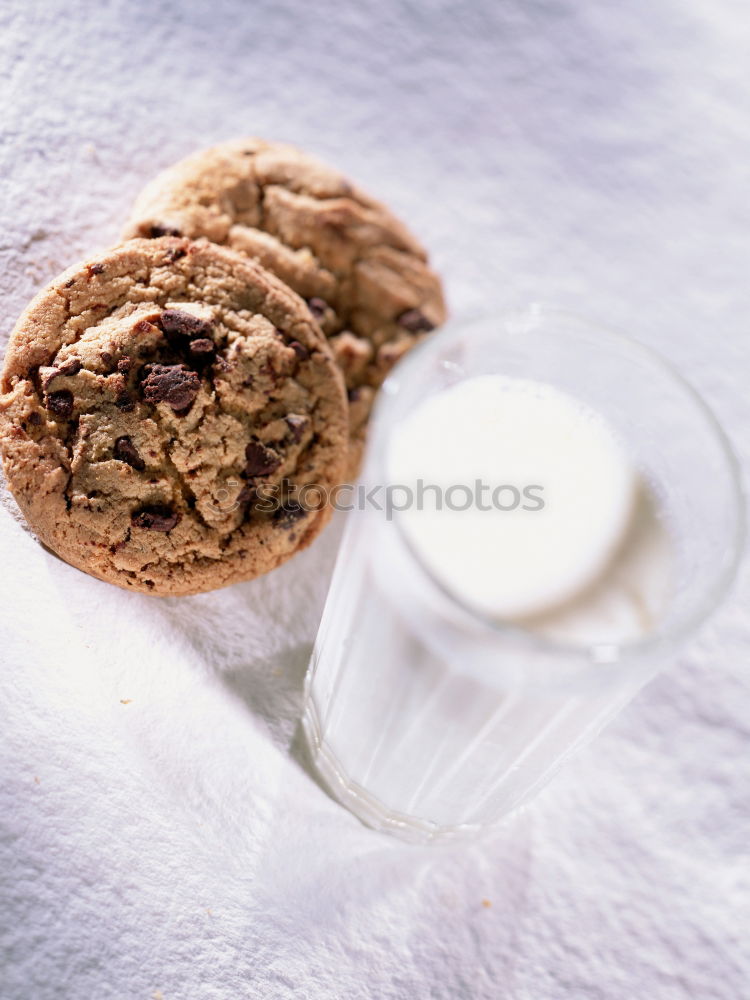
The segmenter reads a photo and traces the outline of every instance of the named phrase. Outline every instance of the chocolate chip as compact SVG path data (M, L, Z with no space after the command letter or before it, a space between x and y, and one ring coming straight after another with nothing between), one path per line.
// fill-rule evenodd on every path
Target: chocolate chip
M200 380L197 374L181 364L173 365L152 364L147 367L147 376L142 383L143 396L147 402L155 404L163 401L168 403L176 412L185 413L194 400L200 388Z
M131 358L128 356L123 356L117 363L117 371L123 374L127 374L130 371L132 364Z
M402 327L411 333L428 332L434 329L435 325L418 309L409 309L398 316L396 322Z
M361 391L359 387L355 387L347 390L347 395L349 402L355 402L359 399L361 395Z
M35 425L39 425L43 422L41 414L36 411L32 411L29 416L28 420L30 424Z
M71 278L66 282L65 283L63 287L68 288L72 287L75 283L75 278Z
M46 406L56 419L67 419L71 416L73 409L73 394L68 390L62 390L49 394L46 398Z
M189 347L190 354L197 362L207 362L212 358L215 352L215 345L213 341L207 338L198 338L190 342Z
M259 442L251 441L246 447L245 452L246 464L244 472L248 478L268 475L275 471L281 464L281 458L274 452Z
M236 501L237 505L242 505L254 502L257 496L257 489L253 486L244 485L237 496Z
M87 266L87 271L90 277L91 276L100 274L104 272L104 266L99 263L95 263Z
M318 319L324 316L328 306L327 302L322 298L315 296L307 300L308 307L314 318Z
M297 501L289 499L278 507L272 516L275 526L286 528L291 527L298 521L306 516L307 510L300 505Z
M174 349L180 353L190 350L190 340L211 340L213 329L212 324L180 309L165 309L156 321L166 335L167 339Z
M185 256L186 256L186 250L180 247L175 247L166 251L164 257L168 262L173 263Z
M168 309L161 313L157 321L158 324L168 337L182 337L206 339L210 339L212 332L212 324L200 318L189 313L174 309Z
M301 439L309 423L308 418L297 414L290 414L284 419L291 432L294 441L298 443Z
M46 392L51 382L60 375L60 369L56 367L50 367L42 366L29 373L31 377L36 379L43 390Z
M108 368L112 366L114 360L113 355L108 351L104 350L100 352L100 356L103 363Z
M155 506L145 507L131 516L131 524L135 527L153 531L168 532L174 528L180 519L179 515L166 506L157 505Z
M295 340L290 342L289 346L295 353L300 360L306 360L309 358L310 354L309 350L302 344L298 341Z
M74 358L59 366L59 374L63 376L73 376L79 373L82 367L82 362L78 359Z
M123 412L130 412L134 410L136 404L134 398L124 391L123 393L119 394L115 401L115 406L119 408Z
M126 463L138 471L143 471L145 464L129 436L122 436L117 438L114 445L113 452L115 459Z
M177 228L158 225L154 225L149 228L148 234L150 238L158 238L164 236L180 237L181 233Z
M152 330L156 329L155 325L148 320L144 320L137 322L134 328L134 331L140 333L147 333Z

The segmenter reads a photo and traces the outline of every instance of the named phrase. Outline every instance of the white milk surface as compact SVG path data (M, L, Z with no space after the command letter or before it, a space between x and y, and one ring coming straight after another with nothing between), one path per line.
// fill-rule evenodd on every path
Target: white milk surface
M404 420L389 449L387 463L389 482L411 487L416 497L422 479L423 501L395 514L411 546L442 586L476 611L497 621L523 621L552 637L614 642L649 631L666 590L667 535L622 443L601 415L584 403L548 384L498 375L472 377L427 398ZM442 489L442 504L432 486Z

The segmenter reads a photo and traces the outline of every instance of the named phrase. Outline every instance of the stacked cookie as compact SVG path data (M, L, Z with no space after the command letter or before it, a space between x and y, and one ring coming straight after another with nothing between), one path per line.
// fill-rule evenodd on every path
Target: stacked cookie
M229 143L190 157L155 179L138 198L121 245L63 273L32 301L12 333L0 387L0 448L9 485L38 538L72 565L125 588L163 595L196 593L254 577L275 567L312 541L331 515L328 502L300 503L301 493L323 498L357 470L374 393L398 358L445 317L440 286L420 246L396 218L334 171L291 147L249 140Z

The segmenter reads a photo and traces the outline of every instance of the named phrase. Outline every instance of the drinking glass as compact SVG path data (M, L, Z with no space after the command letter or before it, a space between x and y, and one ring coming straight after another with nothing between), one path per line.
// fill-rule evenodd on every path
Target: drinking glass
M593 737L659 669L671 663L675 649L717 605L732 579L742 547L743 513L737 465L725 435L704 403L664 360L630 339L561 312L538 306L469 323L453 322L410 353L385 382L375 410L358 493L351 494L347 522L306 681L303 725L315 767L332 794L367 824L414 841L446 840L478 833L532 797L576 748ZM492 372L552 384L600 413L625 445L668 530L672 552L670 594L666 608L647 635L627 641L554 641L531 628L485 619L433 577L404 535L398 519L362 500L367 492L387 483L387 450L403 421L425 398L465 379Z

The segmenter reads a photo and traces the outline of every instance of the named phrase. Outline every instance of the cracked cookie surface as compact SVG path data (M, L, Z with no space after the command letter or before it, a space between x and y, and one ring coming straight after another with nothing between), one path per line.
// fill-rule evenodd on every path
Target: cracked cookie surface
M0 449L9 486L39 539L68 562L93 575L126 588L158 594L192 594L258 576L280 564L315 538L329 516L330 508L297 503L298 489L313 484L329 488L342 481L347 459L347 404L343 381L328 346L305 305L289 288L253 261L209 242L165 237L131 241L64 273L33 300L11 335L0 390Z
M139 195L125 230L125 237L159 237L167 233L208 239L229 246L260 262L307 300L311 312L327 336L345 378L350 402L350 431L353 444L350 471L356 469L375 392L398 359L446 317L440 281L428 265L426 253L407 228L382 205L351 184L341 174L291 146L254 139L231 141L191 156L158 175Z

